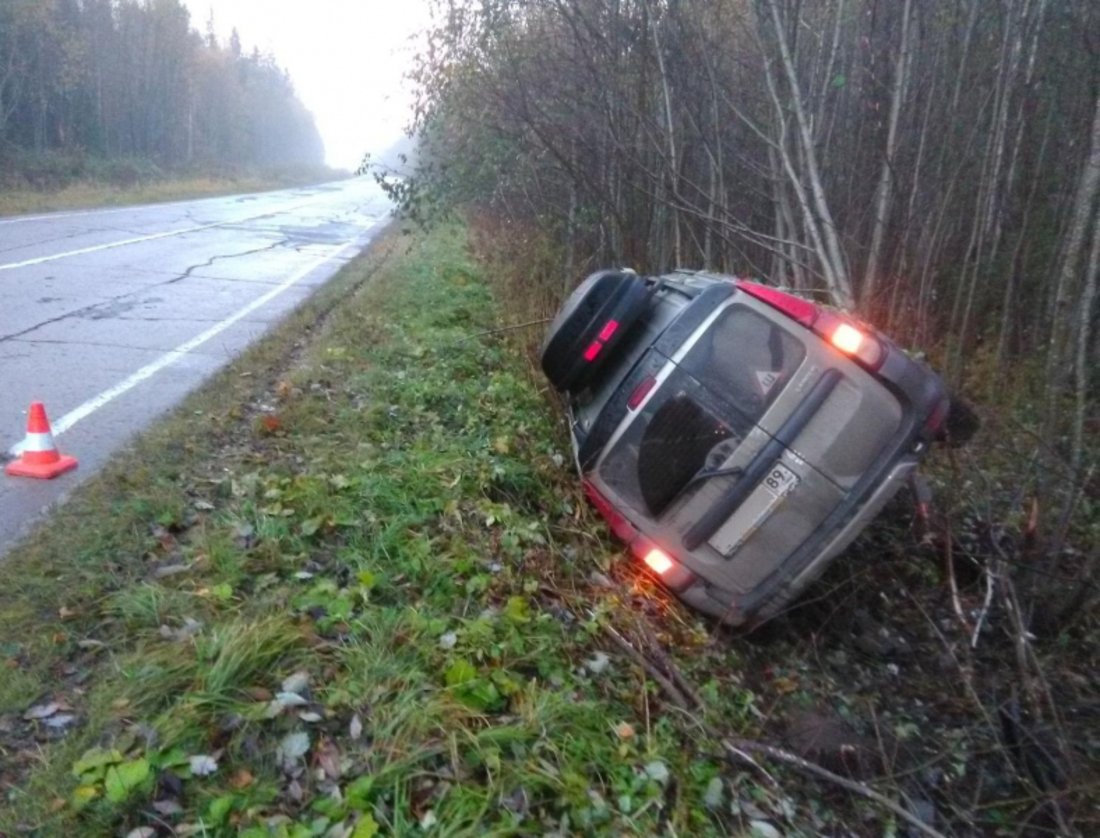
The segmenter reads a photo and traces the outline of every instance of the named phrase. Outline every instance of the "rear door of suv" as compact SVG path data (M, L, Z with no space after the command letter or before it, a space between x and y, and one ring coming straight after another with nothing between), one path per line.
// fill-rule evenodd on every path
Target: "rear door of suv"
M782 561L813 536L897 430L901 406L870 375L779 312L743 293L737 293L669 356L648 399L623 422L595 470L598 485L660 544L672 550L692 569L731 594L743 594L763 583Z

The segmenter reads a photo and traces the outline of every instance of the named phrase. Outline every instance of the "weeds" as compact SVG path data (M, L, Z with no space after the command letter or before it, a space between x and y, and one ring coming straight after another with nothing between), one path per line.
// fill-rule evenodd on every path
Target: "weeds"
M60 830L65 822L93 832L169 823L178 831L233 830L246 834L369 834L375 828L399 833L415 826L448 834L496 834L567 828L654 830L671 816L704 828L710 820L691 802L696 759L669 729L623 739L615 726L633 716L639 685L629 668L595 666L598 631L543 591L583 589L589 568L573 559L580 499L563 469L562 440L521 367L496 338L470 339L495 324L495 305L452 233L436 235L332 314L323 335L253 403L273 406L243 410L230 433L176 426L168 459L106 477L95 498L79 499L62 513L86 517L98 503L114 508L113 519L80 546L80 584L71 591L61 649L38 643L13 660L18 671L38 672L42 688L88 710L77 725L34 768L7 762L2 772L9 804L0 829ZM8 565L25 573L60 565L65 547L43 534ZM30 690L20 689L6 698L14 745L42 740L42 732L23 723ZM21 612L20 635L50 633L51 616ZM53 674L58 666L76 666L88 690ZM25 589L42 604L54 593L43 577ZM211 756L218 769L198 775L187 767L196 756ZM105 644L94 661L79 657L84 637ZM668 775L684 776L675 801L666 804Z
M6 215L105 206L124 206L311 185L347 175L324 167L277 167L264 170L211 172L209 167L201 172L167 171L148 160L137 158L110 159L90 157L81 153L52 152L0 154L0 216Z
M59 519L4 563L12 582L0 601L0 709L0 833L115 835L144 827L163 834L350 835L668 834L673 835L876 833L900 829L895 807L928 813L932 821L1002 829L1025 808L1000 754L998 733L977 717L961 691L940 689L958 668L942 658L945 608L936 570L910 556L911 535L878 527L775 636L733 637L671 603L632 563L618 561L576 488L560 427L528 372L525 355L492 331L501 315L455 229L404 246L397 236L342 276L279 334L252 353L61 510ZM786 752L758 745L775 738L831 769L803 781ZM878 776L872 809L838 792L837 776L856 789Z

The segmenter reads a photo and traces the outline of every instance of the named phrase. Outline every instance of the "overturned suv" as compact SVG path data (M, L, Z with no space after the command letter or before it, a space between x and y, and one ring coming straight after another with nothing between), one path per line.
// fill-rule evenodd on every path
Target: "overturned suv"
M567 395L575 457L587 495L614 530L681 600L732 625L757 624L775 615L825 569L907 481L946 421L951 402L941 379L878 332L838 312L765 285L716 274L685 272L646 278L629 271L605 270L592 275L572 293L552 324L542 351L542 368L553 386Z

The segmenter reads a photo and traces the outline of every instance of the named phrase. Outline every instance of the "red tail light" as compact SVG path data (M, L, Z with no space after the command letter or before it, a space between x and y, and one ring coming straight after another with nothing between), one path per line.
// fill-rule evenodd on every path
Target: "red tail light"
M599 340L606 343L609 340L619 327L619 322L610 319L598 335Z
M812 302L758 283L738 280L736 284L739 289L766 303L827 340L836 348L856 360L871 371L877 370L885 359L886 354L881 343L875 336L851 323L847 318L823 308Z
M784 313L804 326L808 328L812 327L818 315L819 307L812 302L761 284L745 281L737 281L736 285L740 289Z
M599 333L596 340L591 343L585 351L583 356L586 361L591 363L599 354L605 345L615 333L619 327L618 321L613 320L609 320L604 326Z
M647 376L635 389L628 400L627 405L630 410L636 410L656 384L656 378L652 376Z

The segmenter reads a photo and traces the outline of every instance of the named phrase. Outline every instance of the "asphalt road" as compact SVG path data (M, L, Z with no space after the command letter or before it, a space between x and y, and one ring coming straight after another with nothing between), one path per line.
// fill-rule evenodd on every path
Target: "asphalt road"
M80 459L79 469L50 481L11 478L0 473L0 555L82 480L90 476L136 433L174 405L276 323L365 246L386 223L391 204L372 181L362 178L307 188L174 203L0 219L0 461L16 453L25 433L27 408L33 399L45 402L59 449Z

